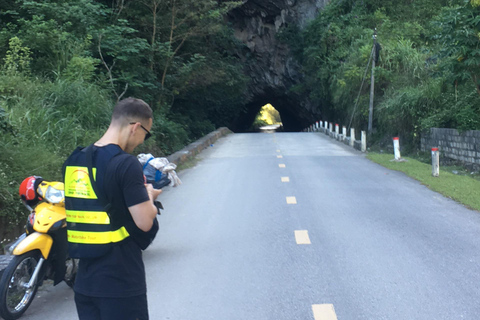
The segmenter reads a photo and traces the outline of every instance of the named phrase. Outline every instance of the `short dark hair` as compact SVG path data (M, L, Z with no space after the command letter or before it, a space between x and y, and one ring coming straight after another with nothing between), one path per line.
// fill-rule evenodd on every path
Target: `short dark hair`
M147 103L140 99L129 97L118 102L115 106L112 115L112 122L117 121L126 122L124 121L141 120L148 120L153 118L153 113L151 108Z

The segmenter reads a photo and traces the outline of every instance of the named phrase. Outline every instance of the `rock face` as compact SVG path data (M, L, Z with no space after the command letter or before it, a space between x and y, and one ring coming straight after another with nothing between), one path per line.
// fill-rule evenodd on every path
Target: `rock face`
M320 116L319 107L311 104L306 97L294 94L289 90L303 79L300 68L294 59L287 45L277 41L276 36L278 32L290 25L297 25L300 29L305 27L309 21L313 20L321 9L327 4L329 0L245 0L243 5L231 12L228 17L235 30L235 36L246 45L246 49L241 53L241 57L245 63L245 74L252 79L247 96L247 110L232 127L234 131L244 131L250 126L261 107L270 102L280 113L286 131L298 131L311 124L313 120Z

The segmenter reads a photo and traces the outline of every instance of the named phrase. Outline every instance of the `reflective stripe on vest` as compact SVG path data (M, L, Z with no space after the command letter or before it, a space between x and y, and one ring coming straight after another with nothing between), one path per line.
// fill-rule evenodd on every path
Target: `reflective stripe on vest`
M94 211L82 211L66 210L66 218L67 222L75 223L96 224L110 224L110 218L106 212Z
M68 241L73 243L90 244L105 244L119 242L123 240L129 236L129 234L125 228L126 227L122 227L115 231L97 232L75 231L71 230L67 230Z

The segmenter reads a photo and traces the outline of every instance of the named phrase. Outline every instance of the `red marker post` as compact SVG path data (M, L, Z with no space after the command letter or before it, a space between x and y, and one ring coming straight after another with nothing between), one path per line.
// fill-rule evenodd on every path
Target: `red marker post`
M439 148L433 148L431 149L432 157L432 176L437 177L439 176Z

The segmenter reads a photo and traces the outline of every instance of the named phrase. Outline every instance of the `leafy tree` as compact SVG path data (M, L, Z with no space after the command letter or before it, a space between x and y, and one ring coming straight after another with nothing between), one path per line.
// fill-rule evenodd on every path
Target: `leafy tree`
M14 75L19 72L22 72L26 74L30 73L31 52L29 48L22 46L22 41L18 37L14 37L10 39L9 48L4 59L4 69L7 74Z
M439 40L442 46L441 54L446 57L442 65L444 71L449 72L453 80L457 82L471 81L475 87L476 91L480 96L480 6L478 0L472 0L461 6L457 6L443 9L436 22L438 29L437 39Z

